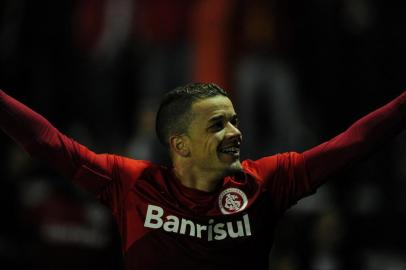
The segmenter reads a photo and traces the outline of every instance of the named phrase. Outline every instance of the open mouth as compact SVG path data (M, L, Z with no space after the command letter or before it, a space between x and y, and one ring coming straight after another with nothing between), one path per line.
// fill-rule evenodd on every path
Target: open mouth
M223 154L231 155L235 157L238 157L240 153L240 147L239 142L238 144L234 144L226 146L223 146L219 147L218 151Z

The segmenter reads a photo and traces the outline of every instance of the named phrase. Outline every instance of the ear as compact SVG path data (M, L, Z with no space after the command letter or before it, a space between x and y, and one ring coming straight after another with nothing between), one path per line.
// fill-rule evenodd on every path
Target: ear
M189 147L188 146L188 142L186 136L182 135L177 135L170 137L169 141L170 145L170 148L179 155L183 157L188 157L190 153Z

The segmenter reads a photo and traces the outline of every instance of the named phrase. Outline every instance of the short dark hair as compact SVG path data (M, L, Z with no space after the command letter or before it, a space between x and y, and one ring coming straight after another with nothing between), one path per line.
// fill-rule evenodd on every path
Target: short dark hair
M169 137L174 134L179 134L186 133L193 116L190 112L192 104L196 101L219 95L228 96L226 92L216 84L210 83L192 83L184 86L178 87L166 93L163 98L159 107L156 117L156 132L159 140L164 146L169 146Z

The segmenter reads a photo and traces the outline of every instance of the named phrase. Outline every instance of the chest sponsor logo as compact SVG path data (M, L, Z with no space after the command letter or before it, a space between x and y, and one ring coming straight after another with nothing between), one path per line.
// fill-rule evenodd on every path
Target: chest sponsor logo
M181 234L204 239L208 241L221 240L228 238L237 238L247 236L251 236L251 227L248 213L238 219L223 223L220 222L216 223L213 219L209 219L207 224L203 225L187 219L178 217L174 215L165 215L163 208L155 205L148 205L148 207L144 223L144 227L154 229L158 229L162 228L164 231Z
M226 215L231 214L242 211L246 208L248 201L247 197L243 191L237 188L228 188L226 189L220 193L218 200L219 207L222 213Z

